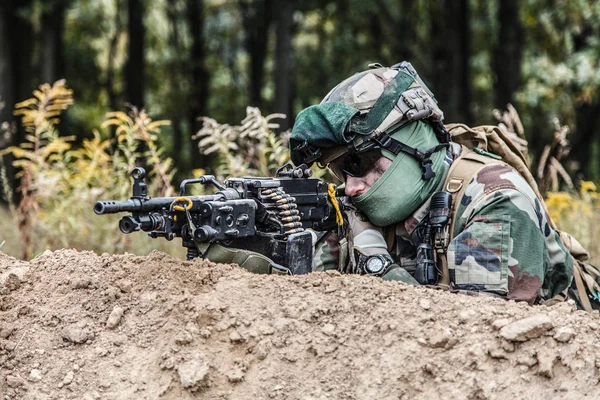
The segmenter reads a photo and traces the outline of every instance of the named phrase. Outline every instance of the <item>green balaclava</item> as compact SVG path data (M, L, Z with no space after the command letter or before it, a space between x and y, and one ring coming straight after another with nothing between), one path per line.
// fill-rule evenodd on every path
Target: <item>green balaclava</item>
M442 184L447 172L448 164L444 162L445 152L441 151L435 153L431 156L432 162L432 168L435 173L434 179L424 180L421 176L423 172L417 160L405 153L401 152L396 156L383 149L383 155L394 162L366 193L353 198L353 202L369 219L374 225L382 227L396 223L404 220L426 201ZM394 132L390 136L414 148L424 150L439 144L432 127L428 123L421 121L416 121L402 127Z

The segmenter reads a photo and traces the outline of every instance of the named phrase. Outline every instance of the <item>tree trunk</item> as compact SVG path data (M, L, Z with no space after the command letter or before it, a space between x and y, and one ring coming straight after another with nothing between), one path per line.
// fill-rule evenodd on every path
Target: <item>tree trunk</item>
M239 3L242 14L242 19L245 32L245 44L246 50L250 58L249 73L249 83L250 87L249 96L250 105L261 108L263 104L261 93L264 82L264 64L267 56L268 40L268 32L271 24L272 16L271 11L273 7L272 0L261 0L250 2L247 0L243 0Z
M505 109L508 103L514 104L515 99L514 95L520 86L522 78L521 63L523 54L524 32L520 19L519 12L519 0L503 0L499 1L498 18L499 30L498 39L493 52L493 64L494 74L496 78L494 90L495 94L495 105L500 109Z
M64 25L64 18L66 3L62 0L51 2L48 8L42 13L41 20L40 50L41 54L40 61L40 71L41 81L50 84L64 77L63 35Z
M144 79L145 59L144 61L145 30L143 22L144 15L143 0L128 0L128 29L129 35L128 56L126 70L126 101L139 108L144 107Z
M294 29L293 24L293 14L296 8L295 0L281 0L279 4L277 15L275 63L275 101L273 107L273 112L286 114L287 118L280 123L282 131L290 128L293 123L292 119L293 115L292 106L292 92L293 88L292 81L293 57L292 41Z
M433 71L431 79L432 84L430 88L438 100L447 122L461 122L470 123L471 118L470 109L471 96L470 83L470 73L469 62L470 54L469 9L467 0L445 0L443 4L431 5L431 37L434 38L432 57ZM429 80L425 76L425 81Z
M598 170L598 160L592 159L591 152L593 144L600 145L598 142L598 126L600 126L600 101L596 100L595 102L582 104L576 107L576 129L571 141L572 144L571 159L577 162L578 166L577 170L581 178L589 180L599 178L591 175Z
M110 40L108 52L106 78L104 83L108 98L110 111L116 111L122 108L122 104L118 100L118 96L114 86L115 72L115 59L117 52L117 48L120 35L121 35L123 26L122 21L121 11L123 4L122 0L114 0L115 8L116 11L114 21L115 31Z
M177 9L178 0L168 0L167 5L166 14L171 26L169 37L169 42L171 47L176 55L173 59L170 65L170 69L172 72L169 77L170 81L171 93L172 98L181 99L187 95L181 88L181 83L184 78L183 67L180 54L183 54L183 47L181 43L178 23L180 16ZM182 127L182 120L187 114L187 110L182 111L180 107L170 107L171 119L171 125L173 132L173 151L171 154L175 170L183 172L184 167L187 167L184 155L189 144L189 141L185 140Z
M188 0L187 5L187 17L192 39L190 59L191 91L189 105L189 123L192 133L197 132L201 127L201 122L197 118L207 115L207 105L210 75L205 65L206 52L204 46L204 0ZM190 139L190 143L192 155L192 164L193 168L202 168L208 166L208 158L202 155L198 155L197 141Z
M5 103L5 108L0 111L1 121L14 121L15 119L12 113L15 103L29 98L34 87L32 80L33 38L33 27L27 19L22 17L23 12L27 14L31 13L32 0L8 0L0 3L0 87L2 99ZM5 166L8 180L14 194L13 201L18 202L20 196L17 190L19 183L15 176L16 172L12 165L12 156L6 156L3 160ZM12 139L12 145L18 145L23 142L25 133L20 125Z

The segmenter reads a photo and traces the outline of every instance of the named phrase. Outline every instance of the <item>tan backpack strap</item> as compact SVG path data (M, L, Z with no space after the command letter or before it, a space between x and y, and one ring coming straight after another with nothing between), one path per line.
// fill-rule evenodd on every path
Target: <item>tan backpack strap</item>
M484 166L493 163L502 163L500 161L484 155L481 155L461 145L461 154L455 159L450 167L443 186L443 189L451 194L452 198L452 206L451 219L448 234L448 244L453 240L455 224L457 217L457 211L470 181ZM450 287L450 279L446 251L437 251L438 260L442 268L438 285Z
M574 279L579 297L580 302L585 311L589 313L593 310L589 299L587 293L581 274L582 274L580 262L573 258L573 263Z

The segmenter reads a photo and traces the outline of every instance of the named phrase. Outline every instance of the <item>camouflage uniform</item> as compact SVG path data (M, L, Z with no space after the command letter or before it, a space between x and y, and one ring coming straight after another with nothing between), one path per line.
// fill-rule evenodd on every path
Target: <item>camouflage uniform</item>
M570 283L573 268L572 261L557 232L551 229L546 220L544 212L533 191L523 178L511 167L499 162L483 167L469 184L457 212L454 235L447 252L452 288L467 293L480 292L503 296L518 301L534 302L540 297L549 298L565 290ZM346 218L350 220L363 218L361 232L374 231L380 234L370 236L386 238L387 250L395 262L383 276L384 280L400 280L408 283L417 284L413 277L415 266L416 248L422 235L418 234L429 208L429 200L404 221L391 226L380 228L370 224L357 211L350 208ZM340 255L339 236L334 233L328 235L317 245L313 269L319 271L330 269L349 270L348 265L339 265L340 257L350 262L349 254ZM381 241L377 239L371 239L372 246ZM453 145L454 152L460 151Z
M333 167L347 176L355 177L365 173L359 164L373 147L393 163L366 192L357 195L345 205L346 227L323 237L316 247L313 270L337 269L346 273L366 273L365 264L372 259L384 259L386 267L379 275L384 279L418 284L415 278L417 249L421 243L432 194L442 190L449 167L461 151L461 146L450 142L450 135L442 124L443 114L432 94L409 63L404 62L389 68L381 67L356 74L336 86L324 99L322 103L305 109L297 116L290 140L291 158L295 164L316 162ZM543 208L528 183L511 166L499 161L485 164L468 184L457 210L453 235L446 252L451 289L468 293L482 293L532 303L541 298L548 298L567 290L573 277L572 259L556 232L548 225Z

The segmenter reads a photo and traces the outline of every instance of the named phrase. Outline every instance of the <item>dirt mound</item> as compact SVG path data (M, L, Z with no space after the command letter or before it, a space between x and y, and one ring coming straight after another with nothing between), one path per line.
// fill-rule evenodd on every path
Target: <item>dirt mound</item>
M600 330L596 319L565 304L549 308L535 307L490 298L461 296L367 277L322 273L292 277L252 275L232 265L219 265L206 261L182 262L157 251L146 257L106 255L66 250L47 253L28 263L0 254L0 399L363 399L535 399L562 399L599 398Z

